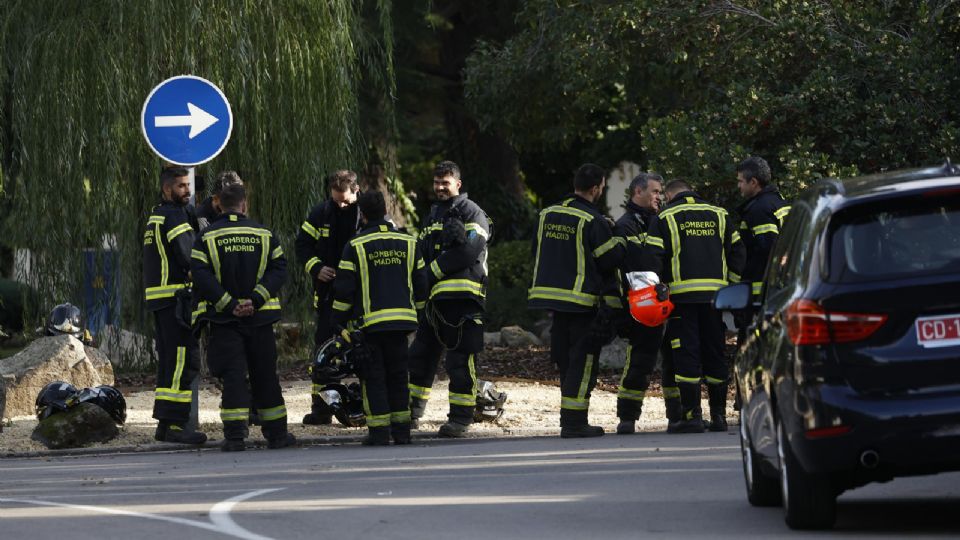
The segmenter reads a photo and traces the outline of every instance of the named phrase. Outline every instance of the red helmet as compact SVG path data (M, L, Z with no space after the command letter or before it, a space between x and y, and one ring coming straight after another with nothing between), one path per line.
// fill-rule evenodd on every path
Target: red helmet
M631 290L628 293L629 309L632 316L637 322L650 327L655 327L664 323L672 312L675 306L669 299L669 290L666 285L660 283L655 274L648 272L632 272L627 275Z

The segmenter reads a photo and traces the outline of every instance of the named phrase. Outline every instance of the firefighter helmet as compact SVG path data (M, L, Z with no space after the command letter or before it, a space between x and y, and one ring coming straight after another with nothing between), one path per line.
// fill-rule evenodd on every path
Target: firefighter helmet
M85 329L83 328L80 309L69 303L66 303L55 306L49 314L45 328L46 334L50 336L63 335L71 335L80 340L84 340L85 336Z
M478 380L477 385L476 406L474 414L474 419L476 422L487 421L493 422L500 418L504 411L504 404L508 398L506 393L497 391L493 383L489 381Z
M347 427L363 427L366 422L362 399L362 391L359 384L355 382L348 385L337 383L328 384L322 388L319 394L321 398L327 405L341 424Z
M309 369L312 381L316 384L326 384L339 382L344 378L356 374L355 368L351 358L351 354L358 342L346 333L330 338L320 346L316 353Z
M114 420L118 424L123 425L126 419L126 404L122 393L112 386L106 385L102 385L92 388L85 388L80 391L76 399L77 403L89 402L97 405L106 411Z
M626 275L630 288L628 295L629 310L632 316L636 321L646 326L655 327L664 323L672 312L674 307L669 298L669 290L666 285L660 283L656 274L652 272L631 272Z
M63 381L55 381L45 385L40 391L36 399L35 406L36 413L38 420L43 420L55 413L65 411L74 404L78 391L73 385Z

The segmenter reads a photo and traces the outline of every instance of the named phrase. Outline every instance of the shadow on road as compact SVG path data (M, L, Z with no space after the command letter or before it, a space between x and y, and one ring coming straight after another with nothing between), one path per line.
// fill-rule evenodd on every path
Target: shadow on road
M835 530L848 532L919 533L929 533L960 534L960 520L957 515L960 510L960 497L948 498L916 498L904 499L839 501Z

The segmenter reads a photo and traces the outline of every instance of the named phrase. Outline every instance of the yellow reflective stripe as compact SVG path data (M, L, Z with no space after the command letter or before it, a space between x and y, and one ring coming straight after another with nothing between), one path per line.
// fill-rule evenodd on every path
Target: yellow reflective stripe
M686 377L679 375L675 375L675 378L678 383L687 384L699 384L702 380L698 377Z
M356 258L359 264L359 281L361 285L361 301L362 313L365 314L371 311L371 304L369 286L370 278L368 263L365 248L362 241L355 244L352 239L350 243L355 246ZM375 236L377 233L368 236Z
M218 282L222 281L220 262L215 239L210 239L205 241L207 246L207 251L210 257L210 261L215 273L216 278Z
M669 283L670 294L680 294L693 292L716 291L729 283L725 280L709 279L689 279L691 280L676 281Z
M660 213L658 218L662 219L684 211L710 211L725 215L728 213L722 208L708 204L700 203L691 204L685 203L670 208Z
M679 387L662 387L663 397L666 399L679 399L680 393Z
M726 278L728 272L727 257L727 251L724 247L723 244L725 237L725 231L727 223L725 218L718 211L717 218L719 225L719 236L721 244L721 264L722 262L721 277Z
M311 273L313 266L314 266L321 263L320 259L316 257L311 257L305 264L305 270L308 274Z
M286 416L287 416L287 411L285 405L281 405L275 407L264 409L258 409L259 417L264 421L268 421L277 420Z
M187 287L187 284L175 284L173 285L169 285L154 287L149 287L145 289L146 300L151 300L156 299L173 297L175 295L176 291Z
M271 237L272 233L268 229L249 227L234 227L232 226L205 232L201 237L205 241L229 235L234 235L249 234L259 236Z
M645 240L646 244L654 246L661 248L664 248L664 242L662 238L658 236L652 235L646 235Z
M326 385L314 384L316 383L312 384L311 393L313 395L319 395L325 386Z
M171 242L179 235L183 233L188 231L192 231L192 228L189 223L183 223L174 228L167 232L167 241Z
M535 299L554 300L570 302L580 305L591 307L597 304L597 296L580 292L550 287L538 286L528 290L528 299Z
M479 224L474 222L470 222L465 224L465 231L473 231L477 233L477 234L485 239L489 238L487 231Z
M346 260L341 260L338 265L338 269L342 270L351 271L356 271L356 266L353 262Z
M740 282L741 278L741 276L735 272L729 271L727 276L730 283L736 283Z
M621 240L619 237L612 237L606 242L600 246L593 250L592 254L594 258L598 258L615 247L620 244Z
M588 212L567 206L552 206L545 211L548 213L561 213L575 216L583 220L590 221L595 217ZM569 199L565 202L569 202L573 199Z
M468 357L468 370L471 380L471 390L472 394L475 398L477 391L477 380L475 368L475 355L471 353Z
M260 246L261 250L261 255L260 264L255 278L259 283L265 272L268 261L269 251L269 235L265 234L260 234L259 236L261 244Z
M734 244L741 241L741 237L739 232L737 231L736 231L732 233L731 238L731 244Z
M620 297L614 296L606 296L606 295L602 297L605 304L610 307L615 308L619 308L624 307Z
M567 397L562 397L561 402L561 409L576 410L588 410L589 406L589 401L584 399L573 398Z
M626 350L625 362L623 370L621 376L619 384L622 389L625 381L625 380L630 368L633 345L628 343Z
M177 347L176 365L170 388L175 391L179 391L180 387L180 381L185 364L186 356L186 347Z
M788 205L782 207L774 212L774 216L778 219L782 227L782 225L784 220L790 212L792 206Z
M281 308L280 300L277 298L271 298L262 306L260 307L258 311L271 310L280 310Z
M425 263L423 259L421 258L416 260L416 269L419 270L425 267Z
M414 259L416 252L416 240L411 236L407 243L407 255L406 259L407 265L407 286L409 297L408 297L410 305L416 309L416 305L413 282L415 261Z
M476 398L475 394L462 394L450 392L449 395L449 404L454 405L472 407L476 405Z
M466 279L444 280L434 285L429 296L432 299L435 295L448 292L467 292L478 296L485 297L482 284Z
M223 422L231 421L247 421L249 418L250 410L247 408L226 409L220 408L220 417Z
M586 354L586 360L580 385L577 398L579 400L586 400L586 396L588 392L594 360L594 354Z
M221 298L216 302L215 307L216 311L221 311L229 304L232 299L229 293L225 292Z
M752 282L751 285L751 291L753 295L757 295L761 294L762 290L762 287L763 283L761 282Z
M261 296L262 300L267 301L271 298L270 292L266 288L266 287L261 284L257 284L255 287L253 292Z
M397 411L389 413L391 423L407 423L411 422L412 416L410 410L404 411Z
M328 227L321 227L318 231L321 237L329 237L330 235L330 228Z
M165 388L157 388L155 392L155 400L160 401L167 401L177 403L190 403L192 400L192 394L190 390L177 391Z
M630 390L622 386L620 386L618 390L617 397L619 399L625 399L635 401L643 402L645 397L645 391Z
M191 258L201 261L201 262L209 264L209 259L206 254L201 251L196 249L191 249Z
M151 225L162 225L165 221L165 216L151 215L148 219L148 224Z
M421 310L425 308L425 306L426 302L424 301L422 302L415 302L415 307L417 310Z
M161 235L161 226L157 223L155 226L155 237L156 241L155 244L158 250L158 253L160 257L161 267L161 275L160 286L168 284L169 274L169 265Z
M681 347L681 342L679 338L675 338L677 339L672 339L670 343L672 349L677 349Z
M364 327L383 322L398 321L402 321L417 322L416 310L408 308L396 308L394 309L388 309L380 310L367 314L363 314L363 319Z
M431 391L431 387L424 387L415 385L411 383L408 383L408 387L410 396L420 399L427 400L430 398Z
M391 421L391 413L379 415L366 415L366 423L368 427L386 427L390 425Z
M627 242L639 245L641 246L647 243L646 241L647 239L648 233L639 233L641 234L630 236L625 239L625 243Z
M376 233L367 234L350 240L350 245L358 246L371 241L389 239L407 241L413 237L410 235L397 232L374 232Z
M727 381L720 379L705 375L703 378L707 384L712 384L716 385L719 384L723 384Z
M577 264L577 271L573 289L574 291L578 292L582 291L586 272L585 271L585 258L583 238L583 230L586 220L582 220L578 222L576 238Z
M752 227L751 231L752 231L755 236L768 233L772 233L779 234L779 229L777 225L772 223L770 224L764 224Z
M200 301L198 304L197 309L192 312L191 323L195 323L198 317L202 314L207 311L208 307L208 303L205 301Z
M668 228L671 235L672 249L671 267L672 277L673 280L680 280L680 257L681 247L679 235L679 229L673 214L667 217Z
M348 311L352 308L352 304L348 303L341 302L335 299L331 307L335 310L340 311Z
M320 239L320 234L318 230L311 224L308 221L304 221L301 226L301 229L316 240Z
M284 255L284 253L281 246L278 245L273 251L271 254L271 260L276 259Z
M441 280L444 275L439 266L437 261L435 260L431 262L429 267L431 271L436 279Z
M543 227L545 218L548 213L545 211L541 211L539 219L539 223L537 233L536 252L531 285L536 285L539 269L539 265L541 250L543 235Z

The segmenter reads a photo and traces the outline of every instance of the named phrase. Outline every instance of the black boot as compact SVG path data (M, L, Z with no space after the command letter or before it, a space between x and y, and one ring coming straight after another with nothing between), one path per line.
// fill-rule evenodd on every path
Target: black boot
M283 435L276 437L268 438L267 443L267 449L279 449L294 446L297 444L297 438L291 433L288 432Z
M672 421L668 423L667 433L677 434L680 433L703 433L705 430L701 409L690 409L683 412L680 419L676 421Z
M589 425L588 420L587 411L577 411L566 409L561 409L560 413L561 438L585 438L602 436L604 432L602 427Z
M636 430L635 423L635 419L629 419L621 418L616 428L616 434L633 434Z
M679 398L666 398L665 401L666 416L668 421L674 422L680 420L682 412L682 406Z
M305 425L322 425L331 424L333 416L329 406L324 402L320 396L316 395L311 395L312 399L311 412L307 414L303 417L302 422Z
M411 397L410 400L411 420L410 425L411 429L419 429L419 419L423 417L427 403L427 400L415 397Z
M411 423L405 422L403 423L392 423L390 428L393 441L395 445L404 445L411 444L412 441L411 436Z
M208 440L206 434L196 431L192 431L185 429L183 425L177 424L166 424L163 442L199 445L204 443Z
M221 445L221 451L226 452L231 452L246 451L246 445L244 439L224 439Z
M368 427L368 435L360 442L365 446L388 446L390 443L390 426L379 426L377 427Z
M441 425L438 431L438 436L449 438L461 438L465 437L470 425L451 420Z
M715 432L726 432L728 428L726 417L726 408L727 386L724 382L720 384L708 384L708 390L710 413L711 422L710 420L709 430Z

